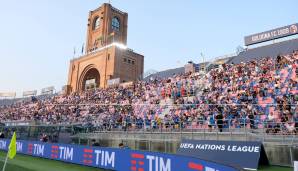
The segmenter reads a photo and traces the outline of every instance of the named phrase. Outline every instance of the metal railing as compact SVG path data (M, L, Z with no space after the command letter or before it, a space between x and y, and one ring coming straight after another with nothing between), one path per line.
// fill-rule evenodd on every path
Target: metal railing
M241 131L250 130L256 131L265 129L268 134L274 134L278 133L283 134L296 134L298 130L298 122L279 122L267 120L268 121L263 121L251 119L218 119L213 121L203 120L178 121L160 121L156 120L150 121L144 120L128 122L124 121L114 121L98 123L91 123L84 125L87 127L98 130L107 131L143 131L147 132L153 131L158 132L173 132L190 131L190 130L194 131L207 130L210 132L218 131L221 132L228 132L237 130Z
M51 125L34 123L36 125L21 125L9 124L5 126L0 126L0 132L10 132L13 130L17 130L23 139L33 139L38 140L39 136L43 133L53 136L56 142L60 133L68 133L69 135L73 135L83 133L87 134L92 133L113 133L146 134L186 134L192 137L201 134L204 138L206 134L215 135L227 135L238 134L243 136L246 141L249 136L257 138L259 140L263 141L267 138L272 139L272 141L288 142L290 144L296 142L298 143L298 123L290 122L283 122L267 121L261 122L257 120L241 119L237 122L224 119L226 120L216 120L212 123L206 120L186 121L178 121L160 122L155 120L150 122L146 121L144 122L140 121L136 122L110 122L78 124L63 124Z

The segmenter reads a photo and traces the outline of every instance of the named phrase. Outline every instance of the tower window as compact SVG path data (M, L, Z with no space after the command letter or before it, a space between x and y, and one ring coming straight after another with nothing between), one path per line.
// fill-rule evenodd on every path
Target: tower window
M120 22L118 18L117 17L113 17L112 22L112 29L118 31L120 30Z
M97 15L97 17L95 17L93 24L93 30L97 30L95 29L99 28L100 24L100 19Z

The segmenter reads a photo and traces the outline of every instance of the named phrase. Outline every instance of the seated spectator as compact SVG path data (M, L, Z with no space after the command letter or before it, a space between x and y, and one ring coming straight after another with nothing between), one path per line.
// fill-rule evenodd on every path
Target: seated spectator
M101 146L100 145L100 143L98 141L97 143L95 139L92 139L92 146L97 147Z
M122 149L131 149L129 147L124 145L125 144L121 142L120 144L119 142L119 148Z

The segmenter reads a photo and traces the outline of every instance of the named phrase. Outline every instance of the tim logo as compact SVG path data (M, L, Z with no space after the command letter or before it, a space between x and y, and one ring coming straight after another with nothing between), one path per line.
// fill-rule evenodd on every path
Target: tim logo
M72 161L73 159L73 149L74 148L61 146L53 145L51 147L51 158L54 159L70 160Z
M220 171L218 170L217 170L213 168L207 167L208 166L204 167L203 165L192 162L189 162L188 164L188 168L194 171Z
M44 145L38 144L33 144L29 143L28 146L27 153L30 154L39 156L43 156L44 154Z
M130 170L133 171L142 171L146 170L153 171L171 171L171 160L167 158L165 158L158 156L146 155L136 153L132 153L131 156L131 166ZM147 164L145 166L145 160Z
M59 147L57 146L52 145L51 148L51 158L56 159L58 158L59 154L59 149L58 151Z
M7 144L6 141L4 141L0 140L0 149L6 149Z
M17 143L17 150L18 152L22 152L23 150L22 146L23 148L23 143L19 142L15 142Z
M145 156L142 154L132 153L131 156L131 166L130 170L133 171L144 171L144 162Z
M27 153L32 154L33 152L33 144L29 143L28 146Z
M83 163L87 165L92 165L92 160L93 154L92 156L93 150L91 149L85 149L82 151L84 152L83 155L84 160L83 158Z

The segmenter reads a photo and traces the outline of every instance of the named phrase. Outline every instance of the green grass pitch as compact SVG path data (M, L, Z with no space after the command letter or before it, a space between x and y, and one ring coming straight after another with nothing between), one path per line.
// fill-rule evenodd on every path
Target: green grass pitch
M6 169L6 171L103 171L103 169L95 168L91 167L87 167L79 165L66 163L58 161L51 160L39 158L37 157L29 157L31 156L17 154L15 158L13 160L9 160ZM292 171L293 169L294 168L282 167L274 166L270 166L268 167L262 167L258 170L263 171ZM0 170L2 170L3 164L5 159L6 153L2 151L0 151Z

